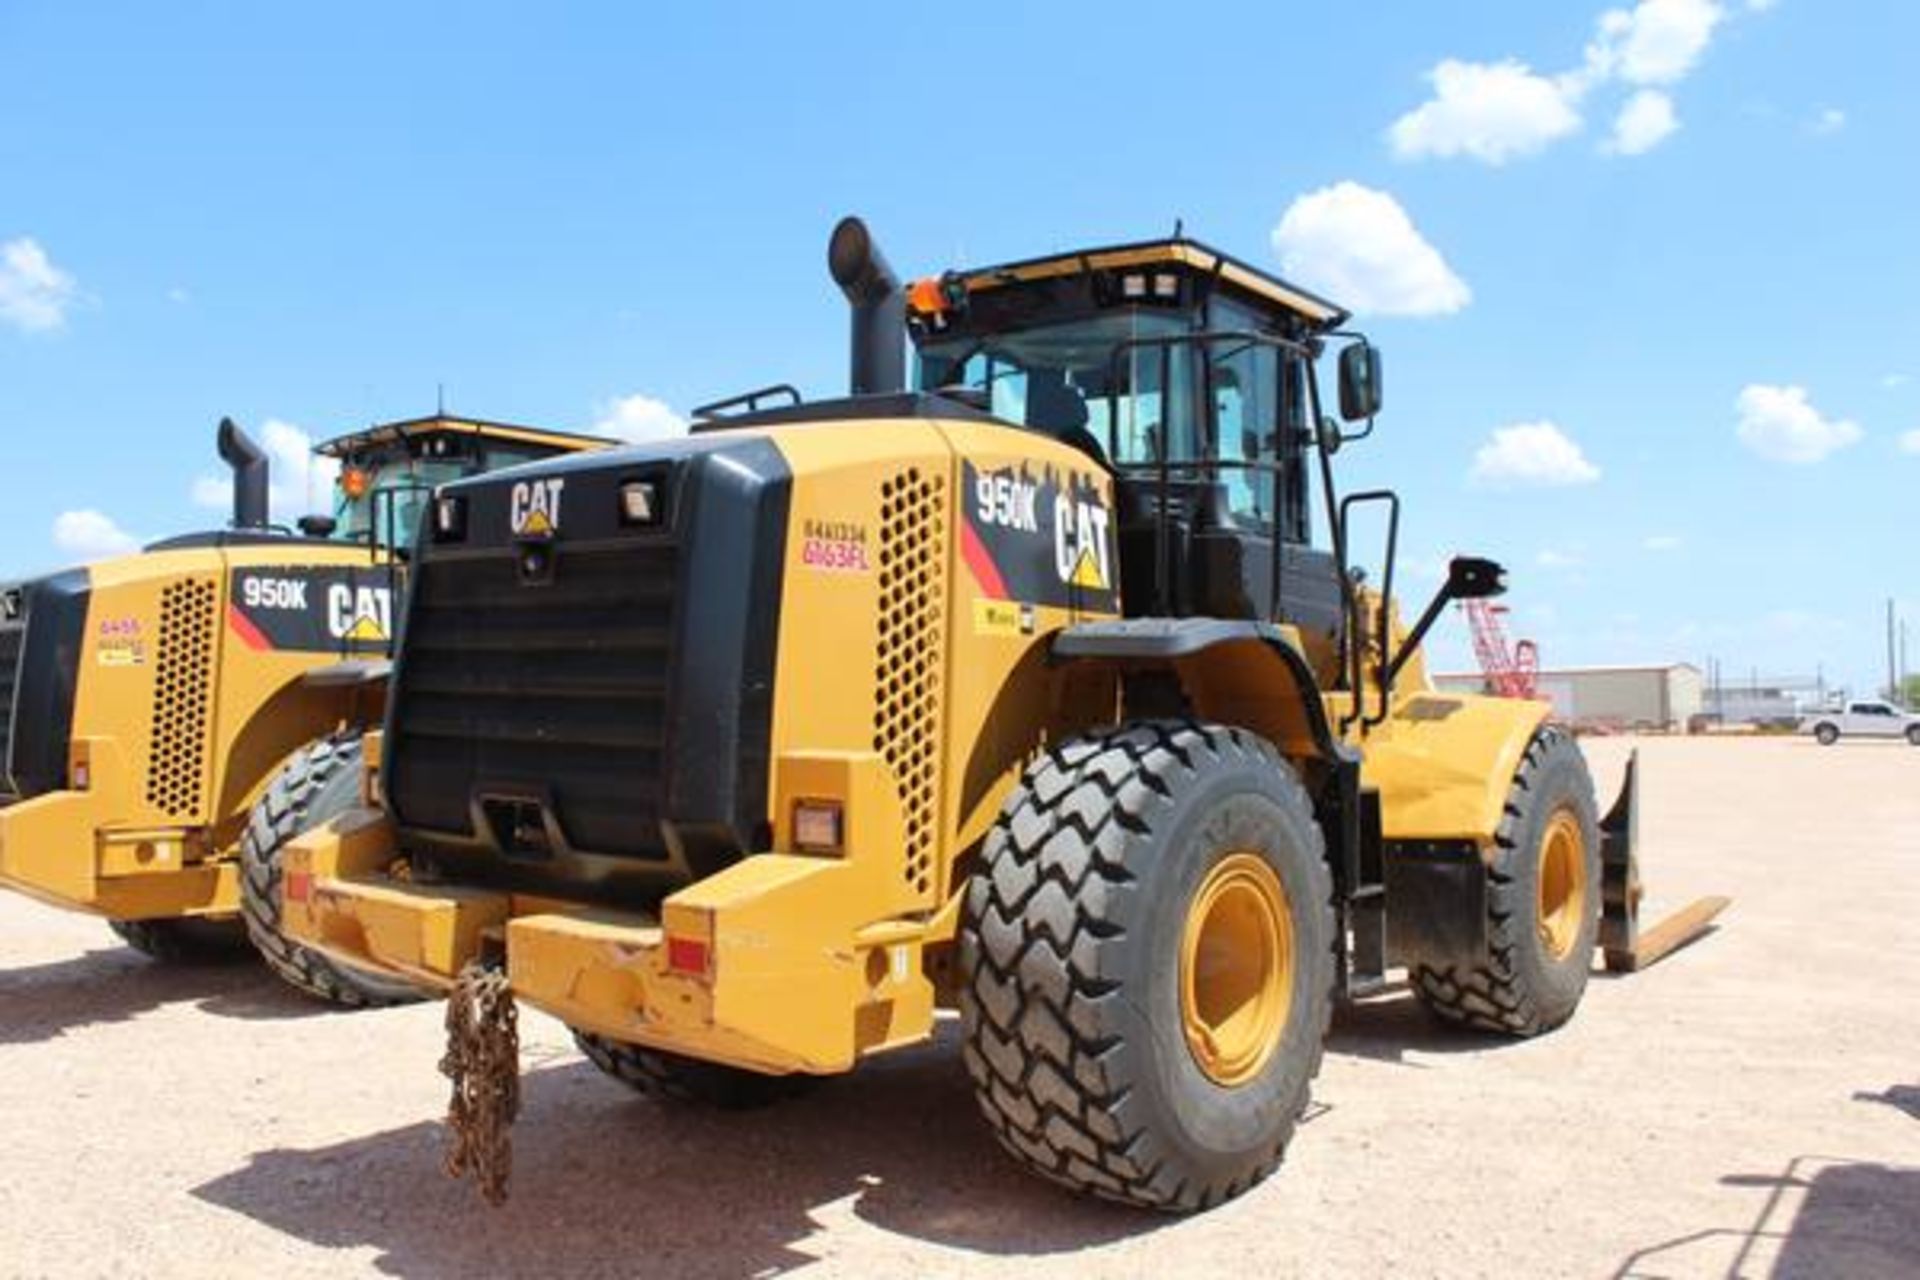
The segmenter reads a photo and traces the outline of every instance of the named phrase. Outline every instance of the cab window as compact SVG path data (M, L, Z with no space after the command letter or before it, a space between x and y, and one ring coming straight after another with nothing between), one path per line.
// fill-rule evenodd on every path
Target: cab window
M1305 374L1298 357L1272 345L1246 338L1221 338L1207 343L1207 372L1212 414L1210 452L1221 464L1219 475L1230 519L1249 531L1272 531L1277 526L1283 539L1307 542L1306 457L1299 443L1305 423ZM1258 318L1239 306L1216 302L1212 329L1219 332L1258 332Z

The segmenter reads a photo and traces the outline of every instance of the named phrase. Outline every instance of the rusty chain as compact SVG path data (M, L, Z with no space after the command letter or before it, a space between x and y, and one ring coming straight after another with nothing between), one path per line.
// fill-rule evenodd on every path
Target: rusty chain
M463 969L448 1000L445 1022L449 1045L438 1069L453 1082L447 1119L449 1138L443 1166L449 1177L460 1178L471 1173L483 1198L494 1207L505 1203L511 1167L511 1126L519 1108L517 1012L505 972L475 963Z

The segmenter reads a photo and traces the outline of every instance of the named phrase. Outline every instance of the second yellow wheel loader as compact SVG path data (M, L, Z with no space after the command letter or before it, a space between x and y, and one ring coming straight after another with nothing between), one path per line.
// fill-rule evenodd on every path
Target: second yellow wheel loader
M416 989L383 973L339 966L280 937L278 929L277 842L294 829L359 797L358 729L378 721L405 565L392 549L406 547L432 484L608 442L563 433L441 416L380 425L323 443L317 452L340 463L335 514L304 519L298 532L269 525L267 458L230 420L218 432L219 453L234 467L234 519L227 529L163 539L136 553L24 582L0 584L0 886L105 918L128 944L161 959L254 940L274 969L310 992L347 1004L410 998ZM266 783L292 761L270 792Z
M931 1036L938 1008L956 1008L978 1106L1011 1154L1046 1178L1130 1204L1194 1211L1243 1191L1275 1167L1307 1101L1334 999L1377 989L1391 964L1442 1018L1520 1036L1557 1027L1579 1004L1597 944L1634 955L1631 793L1603 820L1582 755L1536 703L1438 693L1427 686L1418 645L1447 602L1501 591L1499 566L1464 557L1412 628L1395 622L1391 542L1377 593L1351 572L1348 516L1370 503L1397 525L1397 497L1335 493L1332 456L1348 431L1320 410L1317 358L1338 337L1341 418L1369 423L1381 403L1380 359L1335 304L1183 238L1057 254L898 285L858 220L835 229L828 265L853 307L852 396L813 404L767 390L709 407L688 439L571 458L441 487L421 542L383 735L368 748L368 803L287 848L287 932L331 957L451 991L454 1164L503 1194L515 998L568 1023L592 1062L645 1093L743 1105ZM1317 501L1332 545L1312 545Z

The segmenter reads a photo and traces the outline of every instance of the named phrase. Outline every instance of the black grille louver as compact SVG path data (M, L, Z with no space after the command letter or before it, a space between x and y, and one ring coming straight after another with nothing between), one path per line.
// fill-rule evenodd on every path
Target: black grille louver
M790 482L785 462L771 442L706 437L519 468L448 487L469 502L466 531L453 543L422 542L417 554L388 715L383 786L401 838L423 866L443 877L624 904L651 900L767 844L773 668ZM552 538L517 535L507 526L514 485L558 483L565 489ZM618 487L638 477L665 485L668 517L659 528L621 525Z
M394 748L405 760L406 816L409 824L466 835L474 834L473 789L476 783L507 793L547 794L569 844L607 855L659 859L667 855L660 833L661 772L672 649L677 548L664 540L566 555L551 585L521 587L514 554L444 560L422 573L407 618L404 715L396 719Z

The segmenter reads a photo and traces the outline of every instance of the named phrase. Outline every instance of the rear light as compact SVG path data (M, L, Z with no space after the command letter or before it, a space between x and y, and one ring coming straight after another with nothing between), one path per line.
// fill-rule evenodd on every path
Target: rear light
M311 895L312 876L309 872L300 872L289 872L286 877L284 895L286 902L306 903Z
M666 941L667 965L670 972L684 976L705 977L710 971L711 952L708 942L704 939L680 936L669 936Z
M822 853L840 853L844 847L844 812L842 803L837 800L799 800L794 803L793 818L793 840L796 847L805 852Z

